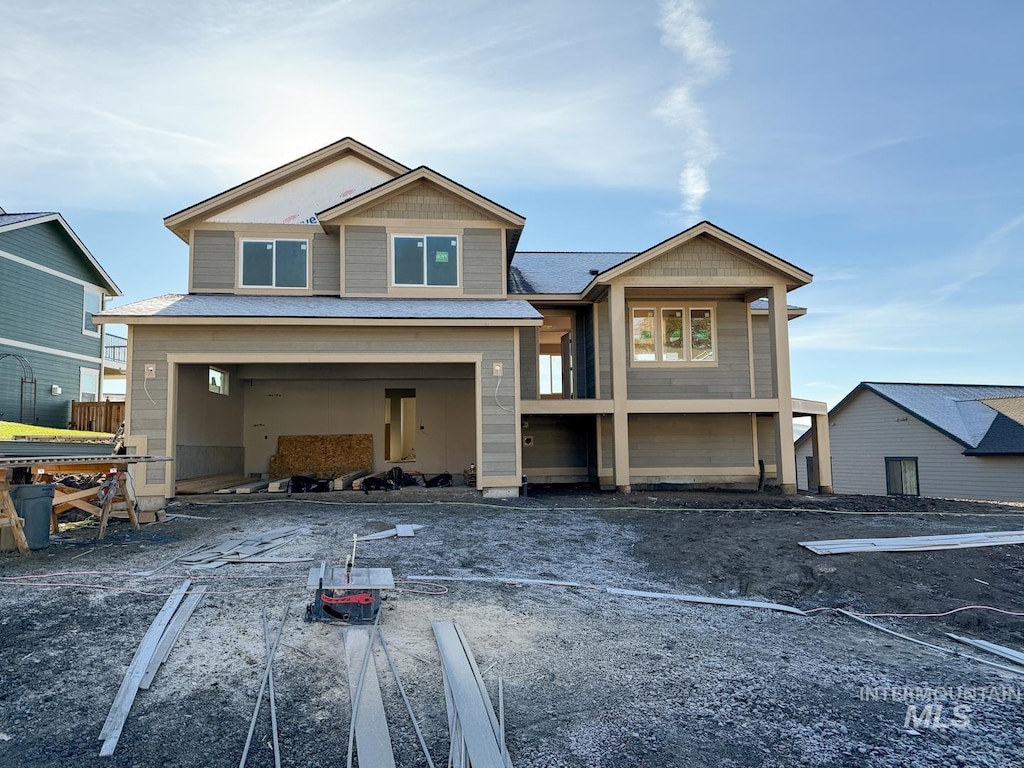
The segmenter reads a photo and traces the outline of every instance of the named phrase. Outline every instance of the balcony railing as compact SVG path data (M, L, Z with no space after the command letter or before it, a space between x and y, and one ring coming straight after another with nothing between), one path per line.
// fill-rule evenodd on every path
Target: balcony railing
M126 365L127 361L127 339L113 334L106 334L104 340L104 349L103 356L105 361L122 365Z

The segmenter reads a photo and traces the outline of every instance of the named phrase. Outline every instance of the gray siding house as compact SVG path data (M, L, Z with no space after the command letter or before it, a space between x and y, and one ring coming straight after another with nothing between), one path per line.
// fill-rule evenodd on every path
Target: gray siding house
M71 417L71 400L87 401L100 399L104 366L102 329L93 316L102 310L106 297L121 296L119 289L59 213L0 213L0 420L66 428Z
M1002 501L1024 501L1024 387L1012 386L888 383L862 382L830 412L831 473L834 490L839 493L898 495ZM815 465L808 434L796 441L798 481L800 488L816 489Z
M788 492L796 488L791 422L795 413L815 416L817 450L827 452L826 405L791 397L787 323L804 312L787 304L787 293L811 281L807 272L705 221L642 251L625 253L544 253L518 251L524 217L426 167L410 168L347 138L167 217L164 224L189 247L189 290L106 310L99 321L128 324L127 443L138 452L172 455L173 467L150 465L135 478L140 497L160 505L182 479L225 473L266 474L279 436L299 434L372 434L374 471L397 464L427 474L476 466L477 488L490 496L517 495L525 474L533 482L591 481L627 492L635 485L757 483L760 472Z

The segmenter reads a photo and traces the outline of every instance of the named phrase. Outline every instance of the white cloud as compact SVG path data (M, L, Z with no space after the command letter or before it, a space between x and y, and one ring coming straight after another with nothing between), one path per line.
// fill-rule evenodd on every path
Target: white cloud
M687 65L683 83L675 87L654 110L654 115L676 130L683 145L684 166L678 182L682 200L682 211L686 225L700 220L702 204L710 190L708 169L717 153L707 125L704 109L694 95L695 90L725 73L730 52L715 40L711 24L701 15L700 8L694 0L662 0L659 26L663 32L661 40L665 46L682 54Z

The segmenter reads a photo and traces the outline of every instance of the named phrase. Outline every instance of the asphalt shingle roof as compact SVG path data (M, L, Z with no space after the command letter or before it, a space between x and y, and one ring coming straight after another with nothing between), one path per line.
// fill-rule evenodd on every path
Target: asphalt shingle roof
M30 213L0 214L0 227L30 220L55 215L51 212L34 212Z
M98 316L127 317L267 317L375 319L541 319L541 315L525 300L485 299L433 299L345 298L330 296L263 296L220 294L168 294L105 310Z
M941 431L965 446L967 454L1024 454L1024 425L1000 412L1010 409L1005 404L998 410L983 401L991 399L1024 398L1024 386L884 383L866 382L861 386L874 392Z
M605 271L635 256L636 252L517 252L513 257L509 277L509 292L515 294L577 294L582 292L595 276L590 270Z

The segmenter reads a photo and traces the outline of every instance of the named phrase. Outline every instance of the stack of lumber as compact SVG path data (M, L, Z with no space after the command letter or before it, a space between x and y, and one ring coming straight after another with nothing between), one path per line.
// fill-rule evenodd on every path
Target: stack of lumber
M308 475L320 478L341 478L360 472L364 474L372 472L373 454L373 439L371 434L354 434L350 435L282 435L278 437L277 451L270 461L270 477L289 477L295 475Z
M285 545L297 533L304 529L297 526L287 526L240 539L227 541L188 553L177 560L192 570L204 570L215 569L231 563L247 563L254 564L306 562L312 558L293 558L267 557L268 553L276 550Z
M214 493L224 489L231 488L248 482L249 478L245 475L240 473L226 473L213 475L189 479L177 480L175 484L175 494L180 495Z
M471 465L470 467L464 470L462 474L466 485L471 488L475 488L477 484L477 473L475 465Z
M373 655L373 636L374 629L348 629L343 634L347 666L350 697L352 708L352 728L358 765L374 768L395 768L396 764L379 681Z
M820 555L862 552L886 552L923 551L980 547L1013 544L1024 544L1024 530L913 537L902 537L871 539L848 539L799 542L803 546Z

